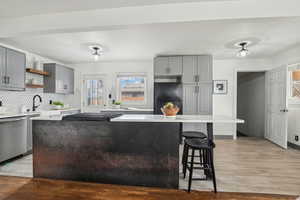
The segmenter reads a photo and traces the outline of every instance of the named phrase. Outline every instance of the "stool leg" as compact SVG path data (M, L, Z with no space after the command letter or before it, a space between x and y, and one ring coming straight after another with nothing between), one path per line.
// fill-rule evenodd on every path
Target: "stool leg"
M186 171L188 163L189 149L188 145L185 144L184 149L184 161L182 162L184 162L183 166L183 170L184 178L186 177Z
M210 161L210 165L212 173L212 176L214 188L214 192L217 193L217 189L216 180L215 171L214 164L213 155L212 153L213 149L211 149L210 151L209 149Z
M192 154L190 168L189 179L188 188L188 192L192 191L191 190L192 179L193 173L193 169L194 165L193 167L194 163L194 154L195 150L193 148L192 150Z
M207 166L211 166L210 162L211 164L210 150L206 149L204 150L205 154L205 163ZM207 179L211 179L212 177L212 173L211 175L210 169L205 169L204 172L205 174Z
M182 165L184 165L185 155L186 144L184 143L183 151L182 155L182 159L181 160Z
M203 154L201 149L199 149L199 155L200 167L204 166L203 165Z

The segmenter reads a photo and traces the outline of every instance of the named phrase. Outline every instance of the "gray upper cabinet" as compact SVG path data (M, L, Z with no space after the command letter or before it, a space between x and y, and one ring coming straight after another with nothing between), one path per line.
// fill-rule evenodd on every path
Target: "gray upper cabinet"
M197 83L201 82L212 81L212 56L208 55L201 55L197 56L183 56L183 71L182 82L185 83Z
M182 82L185 83L195 83L197 81L198 69L198 61L197 56L183 56L183 71Z
M25 74L26 56L24 53L20 52L10 49L2 47L0 47L0 69L1 83L0 85L1 89L10 90L25 90Z
M1 76L0 87L3 89L4 88L6 84L5 85L6 79L6 52L5 48L1 47L0 48L0 78Z
M50 74L44 78L44 92L47 93L69 94L74 94L74 70L70 68L54 63L47 63L45 64L44 65L44 71L48 72Z
M6 74L9 87L10 87L13 89L20 90L24 90L25 88L25 72L26 58L25 54L22 53L14 50L8 49L6 51Z
M212 75L213 77L212 70L212 56L208 55L199 55L201 56L197 56L198 72L198 76L199 76L198 80L199 82L206 81L212 81Z
M154 60L154 75L157 76L181 76L182 74L182 56L159 56L161 57L156 57Z

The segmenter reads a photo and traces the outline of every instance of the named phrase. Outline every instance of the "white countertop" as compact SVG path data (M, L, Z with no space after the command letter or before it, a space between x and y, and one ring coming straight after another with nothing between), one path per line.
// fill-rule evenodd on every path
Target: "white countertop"
M0 119L10 118L19 117L25 117L26 115L22 113L7 113L3 114L0 114Z
M54 121L58 121L62 120L63 116L64 115L51 115L47 116L40 116L31 118L31 120L39 120Z
M119 112L117 111L122 112L137 112L135 111L142 112L152 112L153 110L153 109L137 108L101 108L100 111L114 111Z
M232 118L233 117L223 116L202 115L177 115L176 118L165 117L162 115L122 115L122 116L115 118L111 119L111 122L172 122L179 123L177 122L190 123L244 123L244 120Z
M81 110L78 108L69 108L71 109L55 110L45 110L34 112L18 113L13 113L11 112L0 114L0 119L10 118L19 117L31 116L38 115L42 115L47 113L47 116L44 117L46 118L52 115L56 115L57 112L57 115L60 115L61 112L68 111L74 111Z

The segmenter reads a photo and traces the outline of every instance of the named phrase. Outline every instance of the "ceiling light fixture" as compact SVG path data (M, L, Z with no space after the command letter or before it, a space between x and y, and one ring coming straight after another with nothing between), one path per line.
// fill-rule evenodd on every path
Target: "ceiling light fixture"
M101 56L103 52L103 48L99 45L96 45L88 47L92 50L92 56L93 56L95 61L98 61L100 56Z
M247 47L249 43L247 42L242 42L238 44L241 48L242 49L238 51L237 56L240 57L245 57L250 54L249 49L248 51Z

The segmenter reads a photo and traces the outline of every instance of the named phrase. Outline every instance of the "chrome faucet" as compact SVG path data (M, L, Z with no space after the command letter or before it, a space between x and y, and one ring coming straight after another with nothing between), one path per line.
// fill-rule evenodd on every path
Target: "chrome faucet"
M41 105L35 105L36 99L36 98L40 98L39 99L40 104L42 101L42 99L40 95L35 95L33 98L33 104L32 111L36 111L36 109Z

